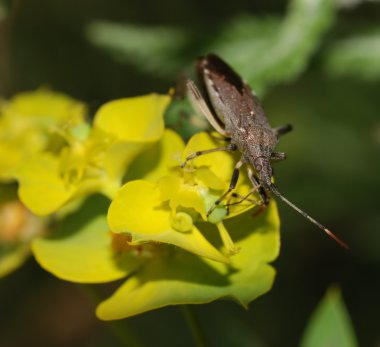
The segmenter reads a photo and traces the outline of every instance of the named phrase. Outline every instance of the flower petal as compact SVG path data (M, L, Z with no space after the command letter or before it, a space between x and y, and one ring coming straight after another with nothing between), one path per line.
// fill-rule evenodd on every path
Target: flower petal
M171 98L167 95L160 95L152 93L148 95L111 101L103 105L97 112L95 116L94 123L95 127L115 136L119 141L144 142L156 141L161 137L164 130L163 114Z
M116 142L109 147L104 153L104 168L107 175L103 181L103 191L106 195L113 198L117 191L121 186L125 175L128 171L131 164L146 148L147 145L143 143L129 142Z
M45 153L46 154L37 155L29 159L18 171L16 175L19 181L19 189L18 193L21 201L34 213L40 215L46 215L55 211L68 201L75 191L74 187L70 185L65 185L59 174L59 160L52 155Z
M199 156L191 160L190 165L192 164L198 168L203 167L207 167L211 171L223 182L224 182L225 188L228 188L228 184L231 178L233 168L238 159L231 155L231 152L227 151L219 151ZM187 143L183 156L183 160L189 155L196 152L225 146L226 142L217 140L210 136L210 133L202 132L194 135ZM217 136L221 135L214 135Z
M151 310L170 305L207 303L220 298L232 298L244 306L270 289L274 280L275 270L266 263L272 261L277 257L279 248L279 221L275 203L271 203L265 212L259 217L253 220L248 213L244 214L226 222L231 233L238 241L236 245L242 249L238 254L231 258L232 266L227 265L202 258L180 251L175 252L168 257L156 259L146 264L143 269L129 278L111 297L100 304L97 309L97 314L100 319L107 320L126 318Z
M37 261L39 262L41 266L59 278L71 281L83 283L97 283L106 282L124 277L143 262L130 253L115 253L111 245L112 239L110 232L109 234L105 213L110 202L102 196L94 196L86 201L84 205L76 212L70 215L63 220L53 236L49 237L37 238L32 244L32 249Z
M159 142L153 144L134 161L128 171L126 180L130 180L143 179L155 182L162 177L170 174L171 169L181 164L181 158L182 152L185 146L181 137L172 130L166 129L162 137Z
M59 121L70 119L75 119L80 120L85 118L87 112L85 104L74 99L64 94L52 91L46 88L42 88L35 91L20 93L14 96L4 109L4 114L16 117L22 116L35 118L35 125L39 124L42 125L55 124Z
M179 217L173 214L171 208L161 200L161 194L158 186L147 181L138 180L129 182L122 187L111 204L108 214L108 221L111 231L118 233L129 233L132 237L132 244L134 244L151 241L166 243L175 245L195 254L222 262L230 261L212 245L194 226L190 229L184 232L176 229L173 226L177 225L175 218Z
M188 165L192 164L196 166L195 171L195 176L206 186L211 189L220 190L220 196L227 190L231 180L234 167L240 156L236 153L234 154L229 151L218 151L216 152L202 155L193 159ZM190 154L203 150L212 149L225 146L226 142L216 140L213 136L217 137L221 135L215 133L211 136L209 133L203 132L195 135L190 139L186 147L183 155L183 159ZM244 197L252 188L252 184L249 180L244 166L240 170L240 174L238 183L233 191ZM233 204L230 208L228 219L242 213L256 205L247 200L240 204ZM241 200L239 197L230 201L234 203ZM259 200L254 194L251 198ZM224 202L227 203L227 198Z
M52 132L62 124L74 124L84 119L86 115L86 108L84 104L73 99L63 94L53 92L46 89L42 89L35 91L22 93L18 94L8 102L1 103L0 108L0 140L1 144L0 149L0 180L14 180L14 172L25 160L44 149L51 138Z

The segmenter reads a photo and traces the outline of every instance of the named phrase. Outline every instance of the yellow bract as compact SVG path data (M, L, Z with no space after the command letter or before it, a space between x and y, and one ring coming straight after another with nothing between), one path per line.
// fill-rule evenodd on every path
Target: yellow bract
M37 214L46 215L56 211L74 198L83 197L95 192L100 192L111 198L115 195L131 162L153 141L158 139L163 134L163 112L170 99L168 96L160 96L155 93L147 96L113 101L106 104L95 115L95 127L91 128L84 122L66 126L58 130L54 139L45 152L41 151L27 161L15 172L20 184L19 193L22 201Z
M5 104L3 111L5 117L11 116L14 117L28 117L34 120L36 124L43 125L56 124L61 121L69 119L77 119L82 120L86 113L86 108L85 104L74 99L64 94L52 91L48 89L40 89L36 91L20 93L13 97L10 102Z
M276 205L273 201L264 213L254 219L247 213L228 220L226 224L227 228L232 231L237 240L236 246L242 250L232 257L229 264L218 262L179 250L173 252L168 256L157 257L148 262L141 269L126 280L111 297L101 303L97 309L98 317L105 320L119 319L133 316L151 310L170 305L207 303L222 298L233 299L245 307L254 299L270 290L275 276L275 270L267 263L274 260L278 256L279 248L279 222Z
M95 127L101 129L105 132L114 135L119 141L141 142L156 141L161 137L164 129L164 124L162 115L170 101L170 97L156 94L150 94L150 95L124 99L114 100L103 105L96 114L94 122Z
M225 151L218 151L197 157L190 161L183 171L188 173L198 182L207 187L209 191L203 197L207 204L207 210L212 206L214 201L228 189L232 175L233 169L239 158L238 154ZM195 135L190 139L183 153L182 160L192 153L208 149L218 148L226 145L224 140L216 133L210 134L203 132ZM251 190L252 186L243 167L240 170L240 176L238 182L234 191L244 197ZM229 215L226 218L231 218L246 211L255 205L250 202L245 202L231 206ZM239 199L229 201L232 202L240 201ZM211 219L214 220L213 215L210 215Z
M10 181L14 179L15 170L22 164L25 159L41 151L45 150L52 135L60 127L64 127L69 124L73 125L83 121L87 112L84 104L69 97L63 94L53 92L47 89L43 89L32 92L26 92L17 95L9 101L0 101L0 180L5 181Z
M113 232L123 232L131 234L132 237L131 244L137 244L151 241L167 243L175 245L202 256L208 257L215 260L228 263L228 259L209 243L205 237L200 232L190 221L191 217L183 213L182 218L188 226L184 227L178 219L179 217L177 213L172 211L168 203L161 200L160 191L158 185L145 181L140 180L130 182L121 188L116 196L109 209L108 216L108 221L110 228Z
M199 156L190 161L189 166L197 167L197 171L201 168L207 167L217 178L226 184L227 184L231 178L233 168L236 162L236 158L227 151L219 151ZM183 160L189 155L195 152L226 146L226 142L216 133L210 134L205 132L201 132L193 136L189 141L183 154Z
M228 189L237 155L220 151L194 158L182 169L181 164L191 153L225 146L225 142L206 133L195 134L186 146L181 138L173 131L164 129L163 114L170 100L170 96L154 94L111 101L102 106L95 115L93 126L85 120L85 105L66 96L43 89L36 92L22 94L0 105L0 180L7 181L17 179L19 184L19 196L24 204L38 215L49 215L58 211L58 222L49 236L32 237L32 250L37 260L46 270L63 279L83 283L101 283L127 277L126 283L111 297L98 307L98 316L103 319L114 319L127 317L149 310L173 304L203 303L224 297L233 298L245 306L252 300L271 288L275 271L268 263L277 257L279 245L279 224L276 206L273 202L257 219L247 210L253 207L252 201L240 201L252 188L246 174L242 173L235 190L238 195L233 199L226 198L216 208L215 201ZM20 263L29 251L29 244L19 244L12 248L0 248L7 257L0 258L0 275ZM20 223L12 216L6 236L9 240Z
M59 161L51 154L46 153L29 158L18 172L19 186L19 198L35 213L41 215L46 215L58 209L71 197L75 190L75 189L72 185L65 183L64 178L60 176Z
M156 164L160 169L154 171L153 175L148 173L149 180L138 180L127 182L119 191L110 206L108 216L108 221L112 232L131 234L131 244L146 242L160 242L172 244L191 252L204 257L222 262L228 262L227 255L236 254L238 250L223 225L222 221L226 215L226 208L222 206L216 208L208 218L207 213L217 199L228 188L233 168L233 157L229 153L217 152L197 158L184 168L179 167L182 161L190 154L203 149L215 148L217 145L210 135L203 133L197 134L191 139L181 155L177 152L177 146L182 147L181 143L171 131L166 131L159 145L162 150L161 155L157 154ZM209 220L218 225L224 249L221 253L200 231L196 223ZM251 186L243 176L237 188L241 194L246 194ZM232 216L254 206L250 203L242 207L232 208ZM140 162L145 158L141 155Z

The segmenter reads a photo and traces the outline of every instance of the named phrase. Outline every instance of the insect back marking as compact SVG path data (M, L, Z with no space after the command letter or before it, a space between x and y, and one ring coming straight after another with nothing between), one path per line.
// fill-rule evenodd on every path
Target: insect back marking
M271 160L277 161L285 159L285 153L275 152L275 148L281 135L288 133L292 129L291 124L276 128L272 128L262 108L259 100L250 88L232 68L216 55L209 54L199 59L197 65L197 70L203 94L199 90L194 82L189 79L187 83L188 95L195 108L207 118L213 128L223 136L230 138L230 145L210 150L206 149L189 155L180 167L184 167L188 161L198 156L217 151L238 149L241 154L241 158L235 167L228 190L216 201L213 207L209 210L208 215L224 199L233 192L239 178L239 171L242 165L246 165L249 177L254 187L246 197L242 197L241 201L250 201L249 195L257 191L261 199L261 205L267 205L269 194L271 193L322 230L344 248L348 248L347 244L342 241L328 229L282 195L275 184L271 181L272 174Z

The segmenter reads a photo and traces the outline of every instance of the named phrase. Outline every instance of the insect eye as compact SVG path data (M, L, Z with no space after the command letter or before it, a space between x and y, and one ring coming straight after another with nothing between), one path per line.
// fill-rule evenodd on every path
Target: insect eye
M262 170L262 165L258 164L255 166L256 171L259 172Z

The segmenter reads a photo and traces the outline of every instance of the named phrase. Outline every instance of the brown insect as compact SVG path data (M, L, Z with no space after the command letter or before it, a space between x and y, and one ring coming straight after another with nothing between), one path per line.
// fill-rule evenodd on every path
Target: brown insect
M219 148L205 150L196 152L187 157L185 161L181 166L185 167L188 161L198 156L217 151L234 151L239 150L241 157L234 168L229 188L215 203L213 207L208 211L208 216L230 193L241 198L240 202L247 200L252 193L258 192L261 200L259 204L266 206L269 202L269 193L273 194L322 230L344 248L348 249L347 245L328 229L283 196L272 181L272 171L271 162L286 159L285 153L274 151L280 136L292 130L291 124L276 128L271 127L256 95L234 70L213 53L199 59L197 64L197 68L201 84L206 93L204 98L193 81L187 80L187 88L189 97L196 110L203 114L215 130L224 137L228 144ZM232 193L238 181L240 169L244 163L247 167L248 176L253 185L253 189L246 196L242 197L237 194Z

